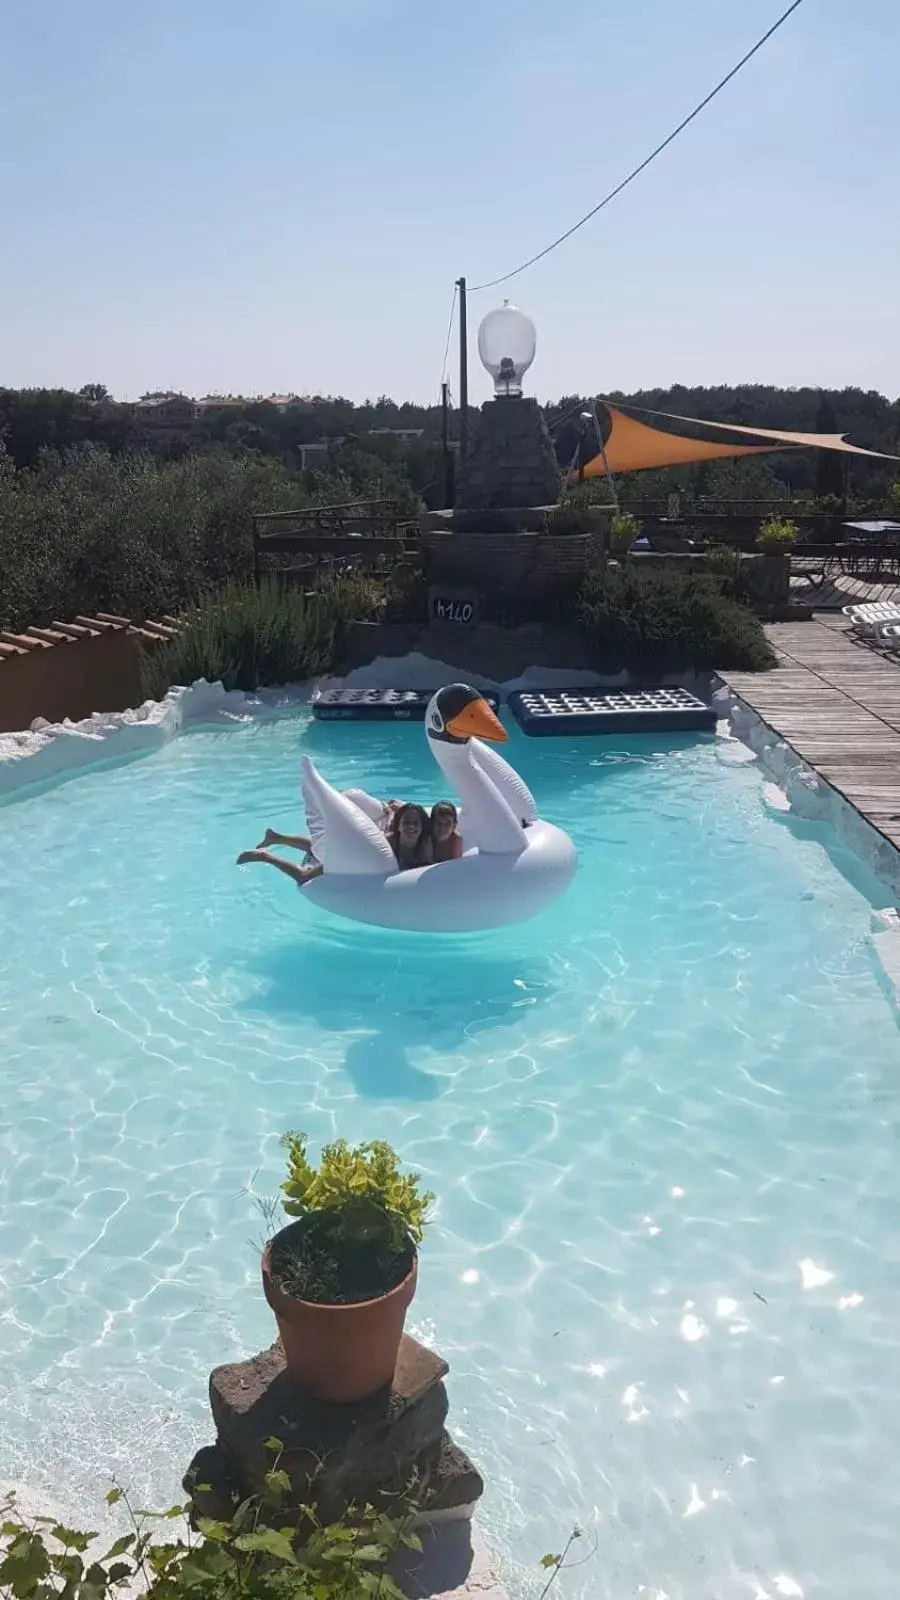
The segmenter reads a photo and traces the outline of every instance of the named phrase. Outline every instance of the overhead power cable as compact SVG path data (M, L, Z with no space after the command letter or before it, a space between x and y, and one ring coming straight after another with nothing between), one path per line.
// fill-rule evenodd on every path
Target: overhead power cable
M764 46L799 7L803 0L794 0L782 14L752 47L660 144L613 189L587 213L544 248L510 271L493 279L471 286L469 292L475 292L498 286L517 276L544 258L588 223L642 173L688 127Z
M452 296L445 343L441 375L441 385L446 380L447 372L448 358L458 291L458 283L455 283Z

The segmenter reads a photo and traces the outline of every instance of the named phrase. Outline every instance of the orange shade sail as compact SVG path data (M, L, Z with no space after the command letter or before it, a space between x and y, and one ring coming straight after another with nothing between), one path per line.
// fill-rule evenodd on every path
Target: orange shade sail
M612 405L606 405L612 426L605 450L609 471L613 474L692 463L728 457L769 453L774 447L770 445L734 445L703 442L664 432L628 416ZM601 453L584 466L584 477L603 476L606 470Z
M742 434L758 438L767 438L790 447L813 447L843 452L875 459L898 461L900 457L866 449L849 443L843 434L787 431L780 431L712 421L687 418L676 414L654 413L668 418L707 428Z
M585 477L603 476L607 468L613 474L661 468L805 447L821 448L875 459L895 461L899 458L852 445L839 434L785 432L691 418L662 412L648 413L693 426L774 441L766 444L717 443L689 438L653 427L628 415L612 404L605 403L612 428L605 446L606 465L601 452L582 469Z

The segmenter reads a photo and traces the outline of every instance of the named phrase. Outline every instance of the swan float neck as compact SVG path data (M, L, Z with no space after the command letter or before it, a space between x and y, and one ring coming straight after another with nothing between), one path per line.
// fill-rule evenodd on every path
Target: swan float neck
M434 757L455 790L465 810L465 844L487 854L520 855L527 843L522 823L487 764L478 758L488 753L481 739L504 743L508 737L499 720L484 699L466 685L453 685L434 696L426 712L426 733ZM495 756L495 762L503 773L516 776L502 759Z

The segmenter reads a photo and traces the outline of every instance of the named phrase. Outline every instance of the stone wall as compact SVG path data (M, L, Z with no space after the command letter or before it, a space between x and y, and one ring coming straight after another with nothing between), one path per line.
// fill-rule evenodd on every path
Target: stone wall
M459 508L478 509L543 506L556 503L561 477L552 443L539 406L533 396L488 401L482 408L478 419L473 425L467 453L460 465L457 499Z
M483 591L493 588L507 589L525 582L541 583L546 576L584 572L601 554L600 534L556 535L532 532L485 534L442 533L436 532L422 538L426 570L430 582L460 583Z
M575 631L537 623L509 629L490 623L481 623L465 629L445 624L391 624L357 623L346 630L341 657L334 674L340 676L379 658L402 658L414 653L438 661L480 678L499 683L519 676L532 666L546 666L577 671L591 671L597 663Z

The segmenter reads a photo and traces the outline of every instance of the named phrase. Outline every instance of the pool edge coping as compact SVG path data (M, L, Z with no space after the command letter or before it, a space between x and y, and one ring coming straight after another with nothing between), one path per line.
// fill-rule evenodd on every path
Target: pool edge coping
M830 825L841 843L868 868L885 888L885 895L892 897L893 905L872 912L870 939L876 967L899 1021L900 1010L900 850L770 724L721 677L715 677L712 701L728 731L723 734L748 749L785 800L782 809L804 820Z

